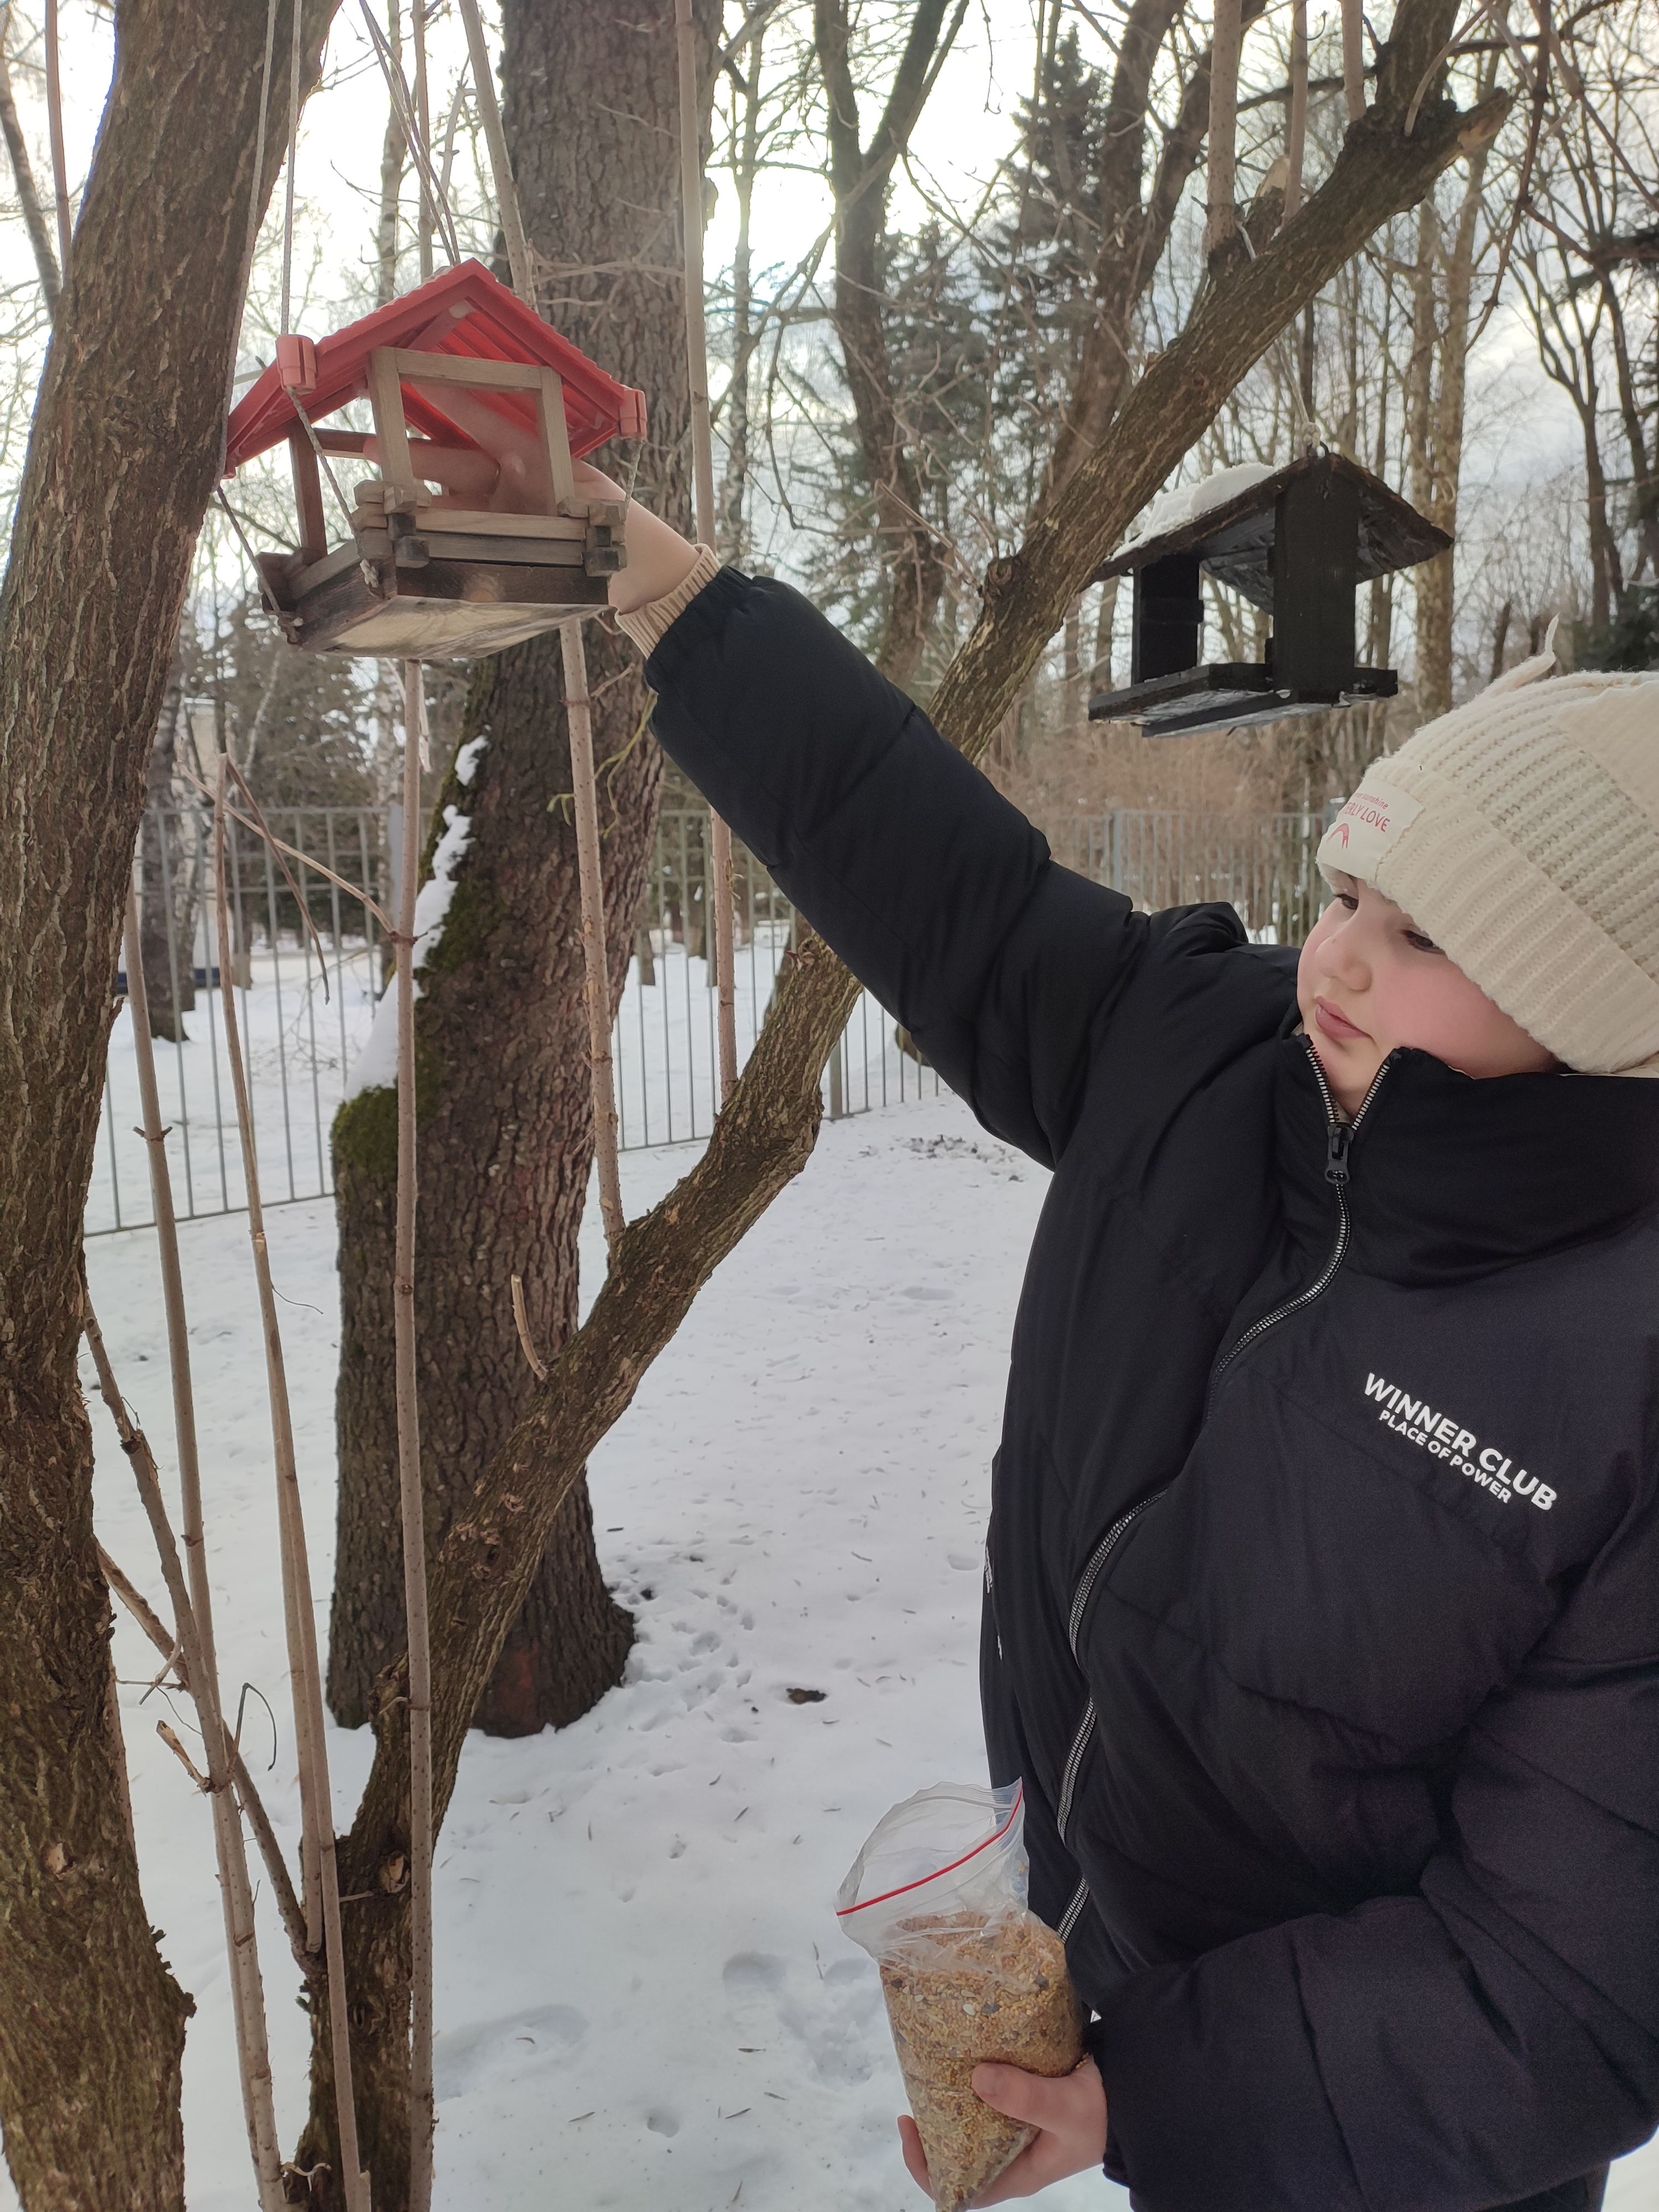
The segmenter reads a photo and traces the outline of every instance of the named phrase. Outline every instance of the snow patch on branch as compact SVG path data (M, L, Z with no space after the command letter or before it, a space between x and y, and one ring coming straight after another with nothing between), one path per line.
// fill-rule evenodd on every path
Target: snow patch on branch
M441 937L443 924L454 894L457 871L471 840L471 819L452 805L444 809L445 829L434 854L432 875L416 894L414 924L416 935L412 962L416 999L421 995L419 973ZM348 1101L369 1090L395 1088L397 1080L397 994L395 987L387 988L376 1006L373 1024L347 1079L343 1097ZM456 767L471 753L462 782L470 782L483 738L463 749Z
M488 737L482 735L470 741L458 750L453 764L456 779L465 787L470 787L473 781L478 760L488 742Z

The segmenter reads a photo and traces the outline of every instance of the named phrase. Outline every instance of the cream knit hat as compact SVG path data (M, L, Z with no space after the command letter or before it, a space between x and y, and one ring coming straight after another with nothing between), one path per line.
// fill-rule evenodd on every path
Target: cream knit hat
M1490 998L1565 1066L1583 1073L1659 1075L1659 676L1580 673L1536 682L1554 663L1548 652L1510 672L1469 703L1423 726L1398 751L1375 763L1319 846L1318 862L1328 878L1338 871L1368 883L1406 910Z

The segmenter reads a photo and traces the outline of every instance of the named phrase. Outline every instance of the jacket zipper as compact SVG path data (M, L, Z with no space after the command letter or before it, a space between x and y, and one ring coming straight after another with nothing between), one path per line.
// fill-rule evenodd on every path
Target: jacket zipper
M1313 1285L1254 1323L1218 1362L1212 1372L1204 1407L1206 1419L1220 1381L1240 1356L1279 1322L1317 1301L1329 1287L1344 1261L1352 1234L1352 1220L1346 1195L1350 1176L1348 1158L1351 1144L1391 1064L1392 1055L1383 1060L1351 1122L1340 1121L1323 1068L1310 1044L1309 1054L1327 1115L1327 1157L1324 1176L1335 1192L1339 1211L1339 1231L1327 1265Z
M1078 1656L1078 1640L1091 1591L1111 1555L1134 1522L1167 1492L1168 1485L1126 1511L1109 1527L1091 1553L1076 1590L1068 1622L1068 1638L1074 1657ZM1097 1722L1096 1709L1091 1695L1067 1756L1055 1820L1061 1841L1066 1842L1074 1794L1085 1753Z
M1338 1235L1326 1265L1315 1284L1254 1323L1213 1368L1206 1397L1205 1419L1222 1377L1243 1352L1283 1320L1314 1304L1328 1290L1345 1259L1352 1229L1347 1195L1350 1145L1390 1065L1392 1055L1384 1059L1351 1122L1340 1121L1322 1065L1310 1042L1307 1048L1325 1110L1327 1123L1326 1178L1335 1192L1339 1210ZM1078 1641L1092 1590L1112 1553L1133 1522L1169 1492L1167 1486L1128 1510L1110 1526L1090 1557L1076 1589L1068 1621L1068 1639L1075 1659L1078 1656ZM1067 1755L1055 1822L1061 1843L1066 1844L1074 1796L1085 1753L1098 1720L1091 1693ZM1080 1881L1056 1930L1063 1942L1068 1938L1088 1898L1086 1878Z

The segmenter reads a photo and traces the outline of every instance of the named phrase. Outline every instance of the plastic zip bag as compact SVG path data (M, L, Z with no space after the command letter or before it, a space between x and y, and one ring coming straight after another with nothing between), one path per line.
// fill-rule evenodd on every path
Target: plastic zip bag
M937 2212L961 2212L1012 2162L1036 2132L984 2104L971 2089L972 2070L982 2062L1006 2063L1054 2078L1071 2072L1082 2058L1082 2010L1067 1975L1063 1945L1028 1908L1023 1791L941 1784L893 1807L866 1841L837 1894L840 1926L878 1963L896 2051L927 2157Z

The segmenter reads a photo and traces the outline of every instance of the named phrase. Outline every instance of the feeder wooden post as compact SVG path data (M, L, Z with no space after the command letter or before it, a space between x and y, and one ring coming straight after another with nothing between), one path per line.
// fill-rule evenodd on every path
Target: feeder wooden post
M695 45L690 0L675 0L678 47L678 95L687 355L691 416L696 535L701 543L714 546L716 526L703 289L702 230L702 177L697 112ZM711 809L709 897L713 914L718 1003L717 1025L721 1101L726 1103L736 1084L734 896L731 832L724 819Z
M422 665L417 659L404 662L404 750L402 865L397 923L398 1160L393 1290L395 1389L408 1655L410 1798L411 2007L410 2212L427 2212L431 2196L434 2119L432 2065L433 2002L432 1863L432 1698L414 1299L417 1182L414 951L416 908L420 854L420 779L425 720Z
M603 1222L608 1246L613 1249L625 1226L620 1189L616 1105L611 1041L610 993L591 715L584 643L579 619L565 622L561 629L581 905L586 1007L592 1084L594 1134Z

